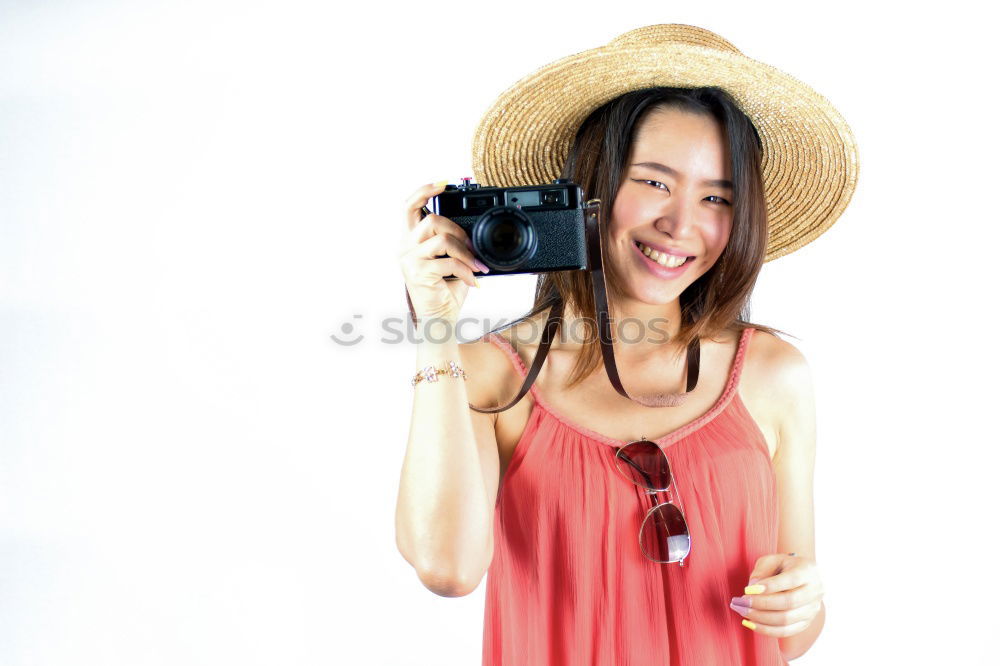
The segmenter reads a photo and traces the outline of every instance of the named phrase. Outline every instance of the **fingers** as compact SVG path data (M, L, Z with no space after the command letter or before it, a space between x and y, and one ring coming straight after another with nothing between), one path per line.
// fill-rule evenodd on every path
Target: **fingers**
M431 263L437 267L436 270L440 276L444 277L449 275L453 275L461 279L468 285L478 287L473 271L464 262L452 257L444 257L446 258L434 259Z
M471 286L477 286L474 272L487 273L489 268L477 260L471 248L471 242L466 231L462 227L446 217L432 213L424 214L422 209L432 197L444 191L447 181L422 185L407 199L406 206L407 231L404 235L399 254L406 278L422 283L453 275Z
M811 583L800 586L796 588L772 593L745 595L733 601L741 600L754 609L761 610L786 610L806 605L823 595L823 590L820 584Z
M448 234L459 238L468 248L471 244L467 232L460 226L449 218L434 214L429 214L416 224L409 233L411 244L417 244L431 237L436 234Z
M462 239L450 233L438 233L419 243L415 249L416 255L425 258L434 258L445 255L460 259L469 266L471 270L481 270L486 267L476 260L475 256Z
M810 582L814 579L814 574L804 566L785 571L775 575L757 580L754 585L762 586L761 594L772 593L794 589Z
M791 636L800 633L809 625L819 612L821 608L821 601L817 600L803 606L781 611L772 611L753 609L738 611L744 618L743 623L749 629L761 634L777 637Z
M743 616L743 625L758 633L778 637L790 636L801 632L809 625L822 608L823 585L814 561L793 554L778 553L760 556L751 575L751 584L747 586L743 596L731 600L730 609Z
M442 182L423 185L413 192L406 202L406 220L407 228L403 236L398 256L404 277L408 284L439 290L441 279L453 276L470 286L478 286L474 272L486 273L490 270L475 258L467 233L463 228L447 217L431 213L423 214L422 209L432 197L444 191L447 181Z
M766 554L758 558L752 571L749 577L750 581L747 585L759 582L763 582L763 580L782 571L787 560L788 556L782 553Z
M460 259L472 272L488 273L490 268L476 259L466 232L462 227L445 217L431 214L427 216L412 229L404 246L403 255L408 254L425 259L433 259L443 256L448 256Z
M452 275L457 277L470 286L477 286L473 271L462 261L453 257L445 257L429 259L412 256L404 256L401 263L405 280L415 285L431 286L439 280Z
M471 286L476 286L474 272L481 266L472 253L461 241L451 234L444 233L431 236L418 245L403 252L401 256L404 274L414 280L427 279L434 283L440 278L453 275L462 279Z
M814 561L794 557L784 562L781 572L768 577L762 577L747 587L743 599L753 602L751 607L768 610L781 610L803 605L811 601L814 597L823 595L823 584Z
M406 216L408 229L413 229L422 219L421 208L428 203L429 199L445 190L447 180L436 183L426 184L415 190L407 200L406 205Z

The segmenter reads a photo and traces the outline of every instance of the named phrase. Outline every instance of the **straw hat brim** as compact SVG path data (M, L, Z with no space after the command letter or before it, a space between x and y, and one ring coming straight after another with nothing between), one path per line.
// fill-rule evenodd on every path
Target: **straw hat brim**
M763 144L762 168L770 235L764 261L783 256L813 241L831 227L849 203L856 186L858 171L857 145L848 124L828 100L807 85L776 68L744 56L721 37L699 27L675 25L649 26L622 35L610 44L558 60L526 76L502 93L481 119L473 139L473 173L478 184L503 187L548 183L558 178L579 125L595 108L628 91L653 86L689 87L718 86L730 93L757 128ZM684 42L643 43L644 36L656 35L656 28L669 29L666 35Z

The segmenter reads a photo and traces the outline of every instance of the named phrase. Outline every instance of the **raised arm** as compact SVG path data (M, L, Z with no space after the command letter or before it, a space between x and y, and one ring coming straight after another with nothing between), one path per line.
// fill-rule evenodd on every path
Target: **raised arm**
M464 242L467 237L459 226L442 216L429 215L421 219L419 211L430 196L441 190L430 185L416 191L407 208L408 228L399 259L414 309L422 324L434 318L439 322L417 346L415 372L429 366L446 369L452 360L465 370L468 379L441 376L434 382L423 381L414 387L410 432L400 478L395 520L397 547L427 588L442 596L462 596L477 588L493 557L493 512L499 481L499 460L495 432L495 415L475 412L467 405L496 406L497 376L491 367L490 342L458 343L454 323L473 277L474 257ZM445 281L446 275L456 275L462 279Z

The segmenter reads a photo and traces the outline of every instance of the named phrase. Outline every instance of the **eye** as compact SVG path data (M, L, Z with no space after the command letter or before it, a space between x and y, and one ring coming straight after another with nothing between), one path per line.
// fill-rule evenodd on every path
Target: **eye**
M711 195L711 196L707 198L714 198L720 200L716 203L721 203L727 205L731 205L729 201L721 197L715 195Z
M649 183L653 183L654 187L657 185L664 186L661 188L656 188L657 189L663 189L667 191L669 191L664 184L657 181L651 180L640 180L639 182Z

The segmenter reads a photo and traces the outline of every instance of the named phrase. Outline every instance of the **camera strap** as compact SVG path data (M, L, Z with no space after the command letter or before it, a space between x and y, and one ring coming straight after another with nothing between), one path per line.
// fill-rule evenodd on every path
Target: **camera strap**
M605 368L611 384L619 394L633 401L648 407L676 406L679 399L693 391L698 382L700 366L700 342L696 335L688 346L686 362L687 381L685 393L664 395L651 399L637 398L629 395L622 385L615 362L605 276L603 268L603 256L598 214L600 199L592 199L585 204L585 227L588 250L588 268L591 272L595 307L598 320L598 332Z
M700 344L697 336L692 340L687 349L686 367L687 371L686 391L681 394L670 394L652 399L638 399L629 395L622 385L615 361L611 330L611 319L608 306L599 221L600 199L593 199L586 202L584 209L588 267L591 273L595 307L598 320L598 332L605 369L612 385L618 393L632 401L651 407L675 406L678 399L693 391L698 382L700 366ZM563 301L559 299L553 303L546 320L540 344L527 374L516 396L506 405L494 408L479 408L469 403L469 408L481 413L497 413L513 407L527 393L540 371L559 326L563 312ZM408 291L404 288L412 322L417 325L417 318Z

